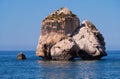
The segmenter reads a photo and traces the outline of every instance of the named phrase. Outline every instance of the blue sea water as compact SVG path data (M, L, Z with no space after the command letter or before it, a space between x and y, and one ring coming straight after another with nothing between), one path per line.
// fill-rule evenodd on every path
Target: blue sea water
M36 57L35 55L35 51L23 51L24 55L25 53L27 57L27 60L16 60L16 57L19 51L0 51L0 79L120 79L120 51L107 51L108 55L109 56L104 57L100 60L93 60L89 61L87 60L83 60L77 59L73 61L42 61L40 57Z

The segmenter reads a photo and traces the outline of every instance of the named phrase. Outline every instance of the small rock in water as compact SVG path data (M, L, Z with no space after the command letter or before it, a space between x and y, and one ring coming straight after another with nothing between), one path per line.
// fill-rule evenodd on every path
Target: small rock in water
M17 59L18 60L22 60L26 59L25 53L24 55L21 51L19 54L18 52Z

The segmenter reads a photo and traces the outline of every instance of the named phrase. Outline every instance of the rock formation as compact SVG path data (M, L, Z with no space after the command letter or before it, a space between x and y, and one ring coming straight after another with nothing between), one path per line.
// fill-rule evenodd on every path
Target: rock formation
M63 8L60 9L52 13L45 18L42 22L42 26L40 36L38 43L37 49L36 51L36 55L42 57L44 59L62 60L68 60L72 59L76 57L81 57L83 59L99 59L103 56L108 55L105 52L105 44L104 39L102 35L91 22L87 21L83 21L81 26L78 17L69 10L68 9L63 7Z
M79 47L78 46L73 39L74 38L69 37L67 38L62 40L55 44L51 49L51 56L53 60L59 60L57 59L62 60L70 60L76 57L77 57L77 53L79 52Z
M42 23L42 27L40 36L37 48L36 55L39 56L40 56L46 59L51 59L50 50L52 46L61 40L69 36L73 36L72 35L77 28L79 27L79 22L80 24L79 20L76 15L75 15L70 11L66 8L62 8L58 10L49 15L44 19Z
M21 51L20 54L19 52L16 59L18 60L22 60L26 59L25 53L24 55Z
M94 25L89 21L85 20L84 22L83 20L81 27L74 33L73 37L75 41L78 45L80 49L79 54L80 57L84 59L99 59L103 56L106 56L107 55L105 51L105 44L104 39L102 35L101 33L100 35L100 33Z

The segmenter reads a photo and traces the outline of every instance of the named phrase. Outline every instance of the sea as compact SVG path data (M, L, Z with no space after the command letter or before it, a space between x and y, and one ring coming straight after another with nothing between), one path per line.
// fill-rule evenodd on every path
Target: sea
M78 58L74 59L76 60L68 61L46 61L41 59L43 58L38 57L35 55L35 51L22 51L26 56L28 58L25 60L16 60L17 55L20 51L0 51L0 79L120 79L120 51L107 51L108 55L109 56L104 57L100 60L82 60Z

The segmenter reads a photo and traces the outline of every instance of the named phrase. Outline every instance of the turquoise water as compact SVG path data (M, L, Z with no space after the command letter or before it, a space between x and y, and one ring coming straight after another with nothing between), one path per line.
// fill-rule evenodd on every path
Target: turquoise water
M35 51L23 51L24 55L25 53L27 57L27 60L16 60L16 58L18 51L0 51L0 79L120 79L120 51L108 51L108 56L106 57L104 57L100 60L87 61L83 60L77 59L73 61L45 61L41 60L41 58L35 56Z

